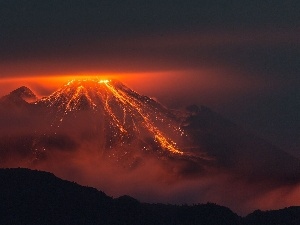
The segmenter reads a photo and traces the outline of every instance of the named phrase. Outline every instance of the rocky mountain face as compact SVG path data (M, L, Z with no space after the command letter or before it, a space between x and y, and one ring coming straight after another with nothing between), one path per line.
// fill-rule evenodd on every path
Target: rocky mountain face
M22 105L26 104L24 102L30 103L33 102L37 101L38 98L37 97L28 87L23 86L13 91L7 95L0 98L0 102L3 104L7 103L8 104L17 104Z
M168 195L172 195L179 202L209 201L212 197L227 205L233 205L227 193L239 188L238 195L239 201L244 201L245 196L256 195L258 199L265 194L283 188L293 194L290 201L295 203L300 180L300 161L260 138L244 130L206 107L193 105L181 111L171 110L151 98L139 94L117 81L111 80L72 80L50 95L39 99L28 88L22 87L1 98L0 103L0 167L20 167L35 168L53 172L62 177L102 188L106 187L105 191L115 190L111 193L136 194L135 197L150 196L144 200L160 199L161 191L176 186L175 191L164 191ZM187 197L184 192L185 188L192 195ZM121 187L119 180L128 184ZM142 185L132 187L136 182ZM148 194L155 190L153 195Z
M24 154L30 154L38 160L54 149L63 150L71 150L80 147L82 142L89 142L93 149L106 156L121 162L131 167L138 163L146 155L162 158L169 158L187 161L195 161L204 163L211 163L211 157L195 145L182 128L183 119L176 116L173 112L149 97L140 95L118 81L98 80L73 80L49 96L30 103L24 101L19 105L21 109L26 108L23 112L24 120L30 121L30 129L16 138L14 133L12 136L3 138L2 146L10 152L14 149L20 149L20 145L24 146L23 150ZM14 121L14 113L5 116ZM23 116L19 114L17 119L21 120ZM13 93L20 93L17 88ZM7 107L2 103L3 108Z
M75 81L70 82L60 89L51 95L36 102L37 106L48 108L48 115L54 116L52 127L63 129L69 127L74 123L80 126L82 121L86 121L90 130L100 133L103 139L104 149L111 149L121 146L125 148L131 146L130 148L138 149L141 151L159 151L163 154L178 155L188 155L189 153L184 150L185 135L180 126L180 120L173 115L170 111L149 97L142 96L131 90L118 81L110 81L106 80L94 81Z
M263 140L245 131L204 106L189 106L184 113L168 109L149 97L140 95L120 82L112 80L72 80L49 96L38 99L30 89L23 86L2 97L0 102L2 115L0 122L3 131L7 128L8 132L1 132L1 155L11 155L14 151L23 156L33 157L29 160L41 160L54 150L72 151L78 149L84 143L89 142L89 148L95 150L104 157L112 158L125 166L132 167L142 161L144 157L153 156L163 159L179 160L184 161L186 165L191 164L194 169L201 171L207 167L218 167L231 170L242 175L246 175L250 178L269 177L276 173L277 177L293 182L298 182L300 177L300 164L298 160ZM3 162L5 157L1 157Z

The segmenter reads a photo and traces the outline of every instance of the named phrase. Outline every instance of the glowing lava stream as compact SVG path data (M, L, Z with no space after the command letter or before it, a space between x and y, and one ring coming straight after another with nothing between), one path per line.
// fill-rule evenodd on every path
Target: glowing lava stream
M109 84L109 82L100 82L105 84L106 86L112 93L116 98L124 104L128 104L132 107L136 109L140 115L144 120L144 123L147 128L153 133L155 137L161 145L164 148L173 153L174 153L182 155L184 153L183 152L176 148L174 142L170 140L166 140L168 139L154 126L151 123L147 116L144 115L140 107L129 97L124 94L120 94L114 87Z
M111 107L110 107L108 102L109 100L108 95L105 100L105 106L104 106L106 110L112 118L114 122L115 122L117 127L118 127L122 134L123 133L127 133L127 132L121 124L120 122L115 115L112 110Z
M142 109L135 103L133 99L129 97L124 94L120 94L114 87L110 85L108 81L99 81L99 83L104 83L106 86L117 99L125 105L128 104L135 109L136 109L140 116L143 118L145 126L153 133L156 139L161 145L164 148L173 153L183 155L184 153L175 147L175 143L171 140L169 140L154 126L151 123L149 118L143 114Z

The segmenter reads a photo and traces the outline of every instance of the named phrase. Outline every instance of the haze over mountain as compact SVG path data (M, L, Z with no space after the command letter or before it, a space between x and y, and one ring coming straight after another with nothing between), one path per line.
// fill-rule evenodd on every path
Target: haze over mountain
M169 109L149 97L140 95L116 80L73 80L50 95L39 99L27 87L21 87L0 99L0 143L1 167L13 167L22 166L50 171L63 178L96 187L113 196L128 194L141 200L151 202L194 203L209 201L229 206L239 213L244 213L257 208L274 208L300 203L300 161L274 146L242 129L206 107L190 106L184 111L177 111Z

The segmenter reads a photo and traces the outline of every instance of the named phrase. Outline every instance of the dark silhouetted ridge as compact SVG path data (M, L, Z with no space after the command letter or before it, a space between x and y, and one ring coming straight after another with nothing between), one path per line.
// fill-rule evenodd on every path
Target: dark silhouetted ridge
M135 199L129 196L122 196L116 199L109 197L102 192L90 187L84 187L72 182L67 181L57 178L51 173L18 168L19 169L0 169L0 224L28 224L32 225L37 224L41 225L46 224L108 224L112 225L117 224L157 224L171 224L190 225L194 224L227 225L277 224L281 225L285 224L294 225L299 224L300 220L300 207L292 207L278 210L263 212L258 210L244 218L239 217L229 209L225 207L210 203L190 206L186 205L179 206L175 205L153 204L141 203Z
M106 221L111 210L109 207L112 199L107 196L103 193L93 188L84 187L72 182L62 180L47 172L34 171L27 169L0 169L0 190L1 194L0 201L0 211L2 215L0 217L0 224L94 224L95 221Z
M114 200L103 193L93 188L81 186L73 182L63 180L56 177L51 173L18 168L20 169L0 169L0 190L1 194L0 205L0 224L69 224L171 224L202 224L208 222L212 225L233 224L239 224L239 217L228 209L212 204L189 206L180 206L157 204L149 204L141 203L129 196L123 196Z
M299 225L300 223L300 207L298 207L292 206L294 207L290 207L278 210L265 211L257 210L245 217L245 224L248 225L258 225L256 224L263 225L275 224L278 225Z

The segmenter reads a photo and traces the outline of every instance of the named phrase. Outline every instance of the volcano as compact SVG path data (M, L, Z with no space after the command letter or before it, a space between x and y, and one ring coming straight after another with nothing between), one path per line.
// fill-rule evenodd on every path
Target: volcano
M63 135L67 135L69 140L80 141L87 143L103 157L113 158L124 166L132 167L142 160L145 156L150 157L155 157L167 159L189 161L202 161L202 166L213 161L206 153L202 152L198 146L194 145L182 128L182 118L178 117L173 111L168 109L149 97L140 95L127 87L119 81L111 80L72 80L51 95L43 98L33 103L39 114L45 115L45 123L37 133L51 134L51 136ZM48 147L44 144L45 137L36 141L43 154Z
M85 146L86 150L96 152L99 157L112 159L127 167L134 167L146 157L157 158L165 160L179 160L189 164L197 165L202 170L204 166L213 163L214 159L202 150L198 145L193 142L181 126L185 119L176 112L165 107L149 97L140 95L117 80L72 80L49 96L30 102L22 101L21 113L15 114L12 109L7 107L3 104L3 108L6 114L3 118L8 118L12 121L28 121L31 128L29 132L19 132L23 128L18 128L17 136L11 126L12 133L6 132L2 136L3 155L16 151L31 158L29 162L42 160L55 151L72 151ZM5 99L5 105L12 98ZM6 124L7 119L1 123Z
M88 125L89 129L97 123L96 129L105 136L103 143L105 147L111 149L117 146L134 145L134 147L144 150L154 149L177 155L189 154L173 140L177 140L181 143L184 142L184 133L180 126L180 121L168 110L149 97L142 96L131 90L118 81L101 80L97 81L85 80L75 80L70 82L60 89L51 95L36 102L35 104L50 109L49 114L54 115L55 119L51 125L55 127L69 127L67 120L72 120L77 117L81 116L80 122L90 120L94 121ZM152 145L147 142L146 139L151 139Z
M292 177L297 180L299 176L295 171L300 171L299 161L281 150L261 139L245 131L206 107L190 106L184 111L171 110L151 98L139 94L116 80L85 79L87 80L72 80L50 95L40 99L28 88L23 86L2 97L0 101L3 116L1 122L2 127L8 126L7 121L11 122L9 126L11 131L1 132L2 152L10 153L14 151L30 153L36 160L40 160L52 151L59 150L72 151L87 143L91 149L103 157L113 158L118 161L132 165L146 157L154 156L161 159L179 159L203 166L217 166L242 172L251 171L256 176L264 174L269 177L275 171L285 177ZM29 133L26 128L29 123L31 128Z
M101 174L112 174L129 174L133 171L142 171L141 173L150 173L154 183L158 181L178 183L183 180L189 180L213 179L210 177L222 176L229 180L226 185L231 186L231 181L246 182L250 187L260 183L266 186L263 190L282 187L288 185L297 186L300 181L300 160L290 155L273 145L227 120L217 113L204 106L189 105L185 110L177 110L169 109L151 98L139 94L118 81L114 80L90 80L72 80L50 95L33 101L25 101L24 97L36 98L31 90L23 87L0 99L0 167L10 167L21 166L48 170L71 180L78 179L78 171L85 171L83 177L88 177L99 171L105 171ZM108 187L108 191L119 185L115 178L109 186L111 180L100 184ZM129 193L123 190L117 193L137 195L129 189ZM94 179L102 179L100 174ZM138 192L143 193L147 188Z

